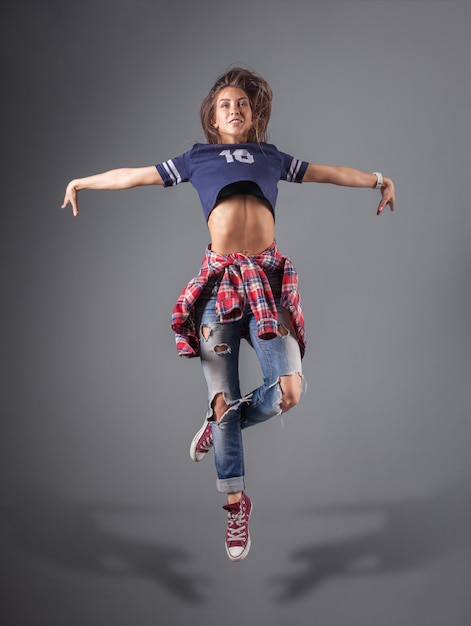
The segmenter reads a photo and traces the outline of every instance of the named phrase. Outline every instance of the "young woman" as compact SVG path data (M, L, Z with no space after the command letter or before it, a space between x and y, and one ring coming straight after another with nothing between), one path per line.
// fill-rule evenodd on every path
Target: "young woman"
M78 215L78 192L82 189L126 189L141 185L163 185L167 187L190 181L198 192L211 238L199 273L184 289L175 306L172 321L179 355L200 358L208 389L208 409L203 424L191 443L190 457L199 462L214 448L218 491L227 494L226 552L231 561L243 560L250 550L249 519L253 505L245 492L242 430L288 411L299 402L303 383L301 361L304 354L304 324L296 272L290 260L279 252L275 242L275 211L278 181L328 183L345 186L379 189L382 197L377 208L378 216L387 206L394 211L395 194L393 182L379 173L367 173L352 168L314 164L294 158L267 143L267 128L271 112L272 92L268 83L256 73L240 68L233 68L220 76L201 105L201 120L208 144L195 144L188 152L155 166L117 169L71 181L67 187L62 209L71 204L74 216ZM238 360L241 337L245 338L255 350L263 372L263 385L243 397L239 387Z

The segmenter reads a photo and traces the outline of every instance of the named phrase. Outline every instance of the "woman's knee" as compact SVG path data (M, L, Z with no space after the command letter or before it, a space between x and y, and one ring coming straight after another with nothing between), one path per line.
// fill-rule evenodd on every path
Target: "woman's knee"
M291 375L280 376L281 400L281 408L282 412L286 412L298 404L301 396L303 380L301 374L295 374Z
M213 415L216 422L220 422L223 416L228 409L230 405L226 403L224 396L222 392L216 394L211 404L213 411Z

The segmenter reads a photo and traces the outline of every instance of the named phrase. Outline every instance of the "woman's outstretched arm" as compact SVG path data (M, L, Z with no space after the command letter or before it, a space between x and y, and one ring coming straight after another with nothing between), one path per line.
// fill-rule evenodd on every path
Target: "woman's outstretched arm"
M310 182L329 183L342 186L371 188L375 188L379 178L374 174L361 171L353 168L340 166L330 166L310 163L303 178L303 182ZM380 189L382 197L377 209L378 215L389 205L391 211L394 211L395 199L395 191L393 182L390 178L384 177Z
M74 216L78 215L79 210L78 201L78 192L83 189L104 190L114 190L127 189L139 186L150 185L162 185L163 181L155 166L147 166L136 168L121 168L112 170L82 178L72 179L67 186L63 203L60 208L65 208L70 204L72 208Z

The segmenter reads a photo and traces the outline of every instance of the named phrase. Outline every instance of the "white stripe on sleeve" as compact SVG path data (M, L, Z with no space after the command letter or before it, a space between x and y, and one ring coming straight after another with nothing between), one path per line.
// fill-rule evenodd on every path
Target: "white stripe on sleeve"
M291 182L296 181L297 176L301 167L302 163L299 159L293 158L291 162L290 168L287 177L286 181Z
M169 177L172 181L172 185L176 185L182 182L182 179L180 174L178 170L172 160L168 160L167 162L163 163L163 165Z

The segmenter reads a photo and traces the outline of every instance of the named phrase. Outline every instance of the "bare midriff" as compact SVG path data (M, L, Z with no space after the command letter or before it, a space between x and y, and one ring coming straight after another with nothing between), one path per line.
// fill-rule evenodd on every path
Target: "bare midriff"
M212 211L208 220L208 226L211 238L211 247L213 251L223 254L238 252L248 255L256 255L268 248L274 242L274 219L269 203L255 196L249 195L234 195L219 202Z

